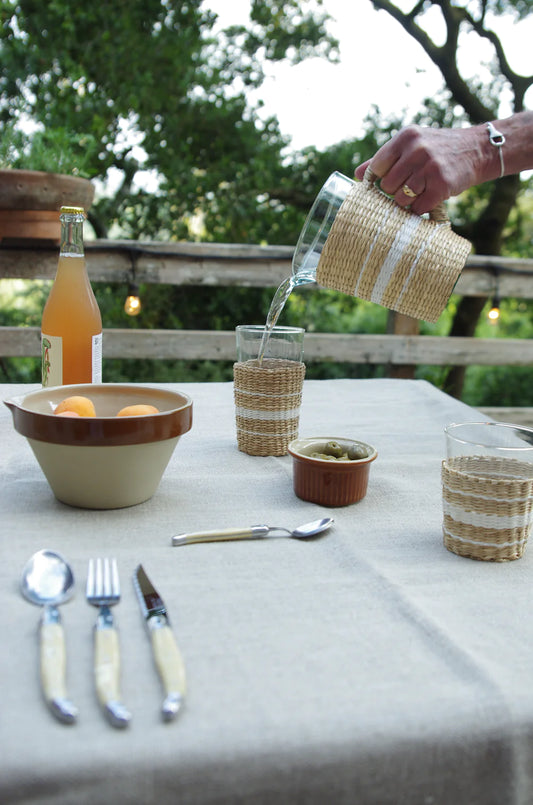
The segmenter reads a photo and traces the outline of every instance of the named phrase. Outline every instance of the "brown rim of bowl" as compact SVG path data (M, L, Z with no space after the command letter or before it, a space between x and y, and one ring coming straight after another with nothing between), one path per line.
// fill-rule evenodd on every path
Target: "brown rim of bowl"
M65 445L90 446L114 446L140 444L166 440L181 436L192 428L192 400L188 395L178 392L170 392L175 398L179 398L183 401L170 410L151 415L128 417L105 416L72 418L60 417L52 413L44 413L24 407L24 401L30 396L38 391L3 402L11 410L15 430L29 439ZM149 393L154 390L147 387L138 387ZM61 388L73 390L77 388L73 386Z

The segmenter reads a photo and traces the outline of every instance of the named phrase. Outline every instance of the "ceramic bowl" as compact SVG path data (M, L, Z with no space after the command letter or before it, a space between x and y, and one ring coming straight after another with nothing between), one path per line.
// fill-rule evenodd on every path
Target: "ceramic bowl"
M186 394L158 388L125 384L84 384L44 388L4 402L12 412L14 428L27 439L55 496L61 501L73 506L95 509L121 508L146 501L154 494L180 437L192 428L192 401ZM59 402L67 397L77 395L89 397L94 402L96 417L73 418L58 416L53 413ZM116 413L122 408L134 404L149 404L158 408L160 413L131 417L117 417Z
M301 499L329 507L345 506L359 501L366 495L371 464L377 456L377 450L367 443L352 439L332 437L295 438L288 446L288 451L293 460L293 485L295 494ZM330 460L314 457L312 453L323 453L327 442L335 441L346 450L350 447L357 445L363 447L368 455L364 458L353 460Z

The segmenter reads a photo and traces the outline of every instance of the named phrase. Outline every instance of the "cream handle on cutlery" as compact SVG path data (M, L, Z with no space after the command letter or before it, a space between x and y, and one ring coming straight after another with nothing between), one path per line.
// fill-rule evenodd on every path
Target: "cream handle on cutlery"
M66 684L66 648L64 631L56 609L50 613L45 610L40 632L40 661L42 690L49 707L58 720L70 724L76 721L78 710L68 698Z
M131 717L129 711L121 704L120 681L120 650L117 630L113 627L97 627L95 629L94 647L95 651L94 667L97 696L111 724L116 727L124 727L128 725Z
M152 645L155 661L163 686L166 696L162 706L162 712L165 722L173 719L183 703L186 692L186 681L185 666L174 635L170 627L155 617L148 620L150 628Z
M188 534L183 534L172 537L172 545L177 546L205 542L245 539L254 539L266 535L270 529L264 525L257 525L243 528L231 528L200 532L196 532Z

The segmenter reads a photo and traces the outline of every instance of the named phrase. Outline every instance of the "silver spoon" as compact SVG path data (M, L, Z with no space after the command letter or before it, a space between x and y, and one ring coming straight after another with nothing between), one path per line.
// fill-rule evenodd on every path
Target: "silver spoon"
M303 525L292 531L281 527L271 527L264 525L258 525L242 528L234 528L183 534L172 537L172 546L178 546L202 542L263 538L275 532L283 532L279 536L287 536L299 539L304 539L314 536L327 529L334 523L333 518L327 517Z
M40 659L41 683L45 699L55 717L62 722L70 724L75 722L78 710L68 697L66 689L66 654L64 633L59 612L57 606L70 598L74 584L74 578L71 568L61 555L49 550L41 550L31 557L24 568L21 581L21 591L25 598L35 604L43 607L40 631Z

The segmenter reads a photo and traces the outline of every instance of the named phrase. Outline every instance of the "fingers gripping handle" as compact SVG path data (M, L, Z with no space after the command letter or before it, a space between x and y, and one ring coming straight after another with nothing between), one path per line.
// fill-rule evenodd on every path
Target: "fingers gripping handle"
M445 224L449 224L449 219L446 208L445 203L441 202L435 206L435 208L429 212L429 218L437 223ZM363 180L364 185L366 189L370 189L379 182L380 177L375 174L369 166L366 169Z
M42 690L48 705L55 717L63 723L70 724L75 723L79 711L68 698L66 684L66 649L64 631L61 622L48 622L44 621L41 625L40 636L40 661Z

